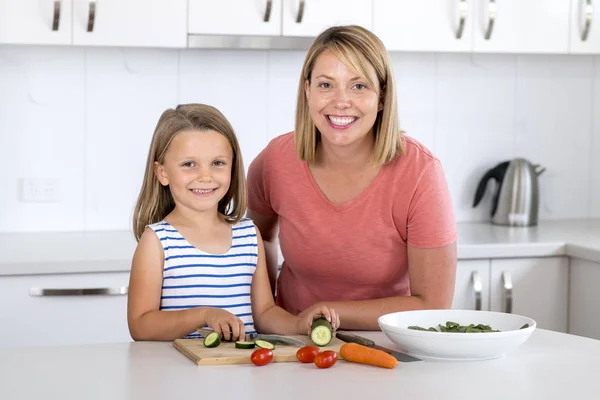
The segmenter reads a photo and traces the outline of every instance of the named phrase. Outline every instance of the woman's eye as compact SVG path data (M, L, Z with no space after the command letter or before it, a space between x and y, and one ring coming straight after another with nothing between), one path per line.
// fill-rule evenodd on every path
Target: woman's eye
M332 86L330 84L326 82L321 82L323 83L319 83L318 86L319 88L328 89Z
M356 89L361 90L368 88L365 86L367 85L365 85L361 83L357 83L355 86Z

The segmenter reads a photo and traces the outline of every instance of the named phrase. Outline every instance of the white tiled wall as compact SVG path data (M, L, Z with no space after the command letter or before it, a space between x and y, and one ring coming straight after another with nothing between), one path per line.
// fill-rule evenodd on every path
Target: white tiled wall
M228 117L239 137L246 166L273 137L293 129L298 82L304 51L162 50L0 46L0 187L0 232L129 229L132 210L141 182L150 139L162 110L186 102L201 102L215 105ZM600 64L595 57L566 56L427 54L392 53L402 129L429 147L443 162L459 222L488 219L491 186L485 201L476 210L471 207L477 182L486 170L511 157L523 156L548 168L541 176L541 218L600 217L600 137L600 125L593 116L600 115ZM61 184L61 201L51 203L22 203L19 188L21 178L57 178Z

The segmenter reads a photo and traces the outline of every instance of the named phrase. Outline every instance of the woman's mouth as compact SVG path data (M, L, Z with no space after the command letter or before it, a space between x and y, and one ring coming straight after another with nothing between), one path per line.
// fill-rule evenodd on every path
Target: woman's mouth
M217 188L212 188L214 189L190 189L191 192L195 195L201 197L206 197L211 195L216 192Z
M327 118L330 125L332 127L335 129L346 129L350 127L358 118L353 116L338 116L328 115Z

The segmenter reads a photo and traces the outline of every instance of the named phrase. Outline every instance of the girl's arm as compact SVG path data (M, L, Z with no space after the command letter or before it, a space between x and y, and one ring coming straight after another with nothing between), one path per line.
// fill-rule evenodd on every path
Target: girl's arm
M127 315L130 334L134 340L163 340L167 341L182 337L193 332L199 327L209 326L220 333L222 332L225 339L229 340L231 335L235 339L244 334L244 326L241 320L234 315L226 311L208 307L200 307L191 309L175 311L159 311L163 277L164 250L156 234L150 229L146 229L139 242L133 258L129 286Z
M252 309L254 322L257 331L263 333L272 333L284 335L305 334L310 334L310 329L313 319L323 316L332 324L332 328L335 330L339 327L340 323L339 317L336 311L330 307L323 305L318 305L311 307L303 312L299 316L295 316L275 304L269 280L265 258L265 252L260 232L256 228L258 247L258 260L256 270L252 279L251 296Z

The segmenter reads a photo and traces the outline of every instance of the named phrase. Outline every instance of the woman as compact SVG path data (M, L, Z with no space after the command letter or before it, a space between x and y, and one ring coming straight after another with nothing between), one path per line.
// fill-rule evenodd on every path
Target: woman
M356 25L329 28L319 36L308 51L301 74L298 91L295 131L275 138L252 163L248 171L249 213L264 238L272 287L277 273L276 235L279 227L279 240L284 261L277 283L277 304L297 315L316 303L335 308L339 315L341 329L378 330L377 318L383 314L404 310L449 308L452 301L456 268L456 229L452 205L443 171L438 159L419 142L402 134L399 128L394 79L390 61L382 42L371 32Z

